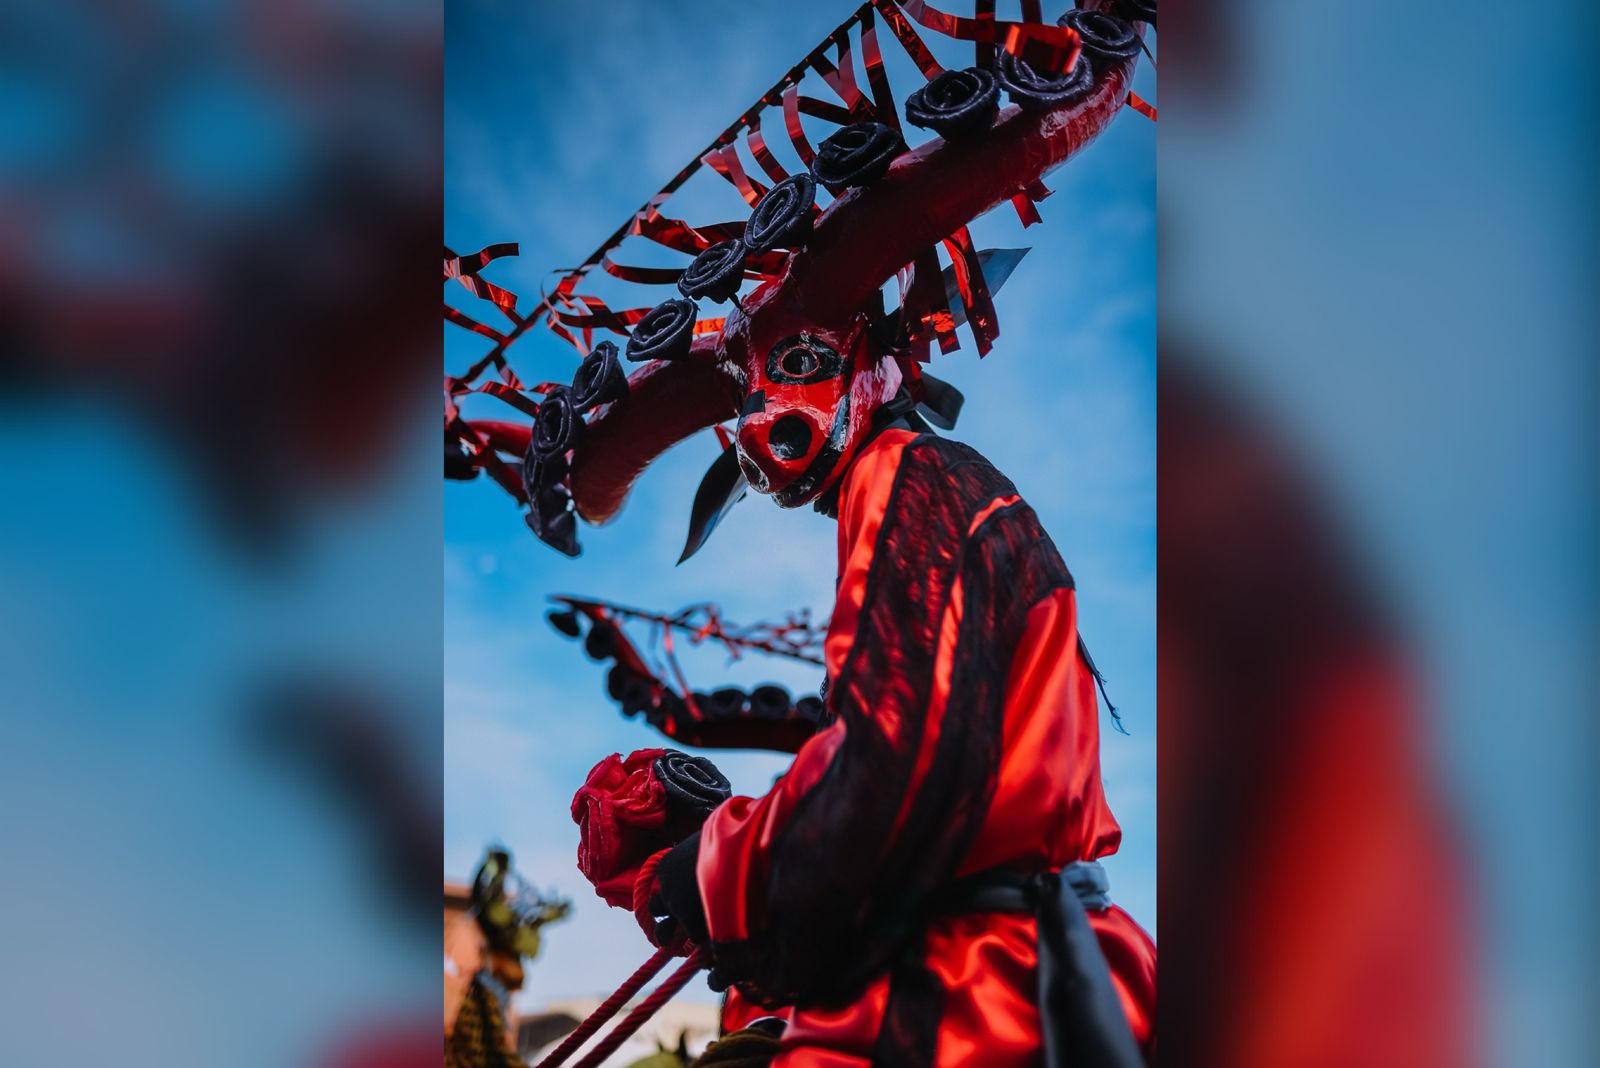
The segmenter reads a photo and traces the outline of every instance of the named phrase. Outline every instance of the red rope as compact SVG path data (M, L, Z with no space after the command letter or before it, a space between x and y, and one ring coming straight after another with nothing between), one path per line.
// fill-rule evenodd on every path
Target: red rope
M540 1061L536 1068L554 1068L562 1063L591 1037L656 975L673 956L666 947L658 950L627 979L548 1055Z
M683 988L703 967L703 952L696 949L682 965L601 1040L574 1068L596 1068Z

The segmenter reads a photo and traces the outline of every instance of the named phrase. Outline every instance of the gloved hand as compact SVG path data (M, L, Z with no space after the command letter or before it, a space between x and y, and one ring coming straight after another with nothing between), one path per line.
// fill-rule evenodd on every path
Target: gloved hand
M670 948L678 955L685 955L695 946L710 950L710 939L696 872L701 834L697 831L682 842L649 858L642 867L634 890L635 916L651 942L657 946ZM733 979L713 964L707 975L708 985L719 994L730 986Z
M713 808L732 793L727 781L709 760L672 750L646 749L623 758L616 754L599 761L573 799L572 816L581 829L577 865L601 898L614 907L634 909L634 890L642 865L652 856L696 831Z
M689 949L687 932L668 913L660 892L659 864L671 849L663 849L646 860L640 869L633 889L633 910L635 917L647 939L656 946L671 948L677 956L687 955Z

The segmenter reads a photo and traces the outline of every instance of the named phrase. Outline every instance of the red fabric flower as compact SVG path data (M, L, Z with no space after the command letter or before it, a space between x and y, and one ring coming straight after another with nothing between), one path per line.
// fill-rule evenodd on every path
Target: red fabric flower
M695 830L700 821L687 814L676 814L669 806L669 795L654 773L653 765L666 751L662 749L644 749L623 758L616 753L598 762L574 797L571 812L581 831L577 865L601 898L614 907L632 910L634 885L641 865L653 854L670 847Z

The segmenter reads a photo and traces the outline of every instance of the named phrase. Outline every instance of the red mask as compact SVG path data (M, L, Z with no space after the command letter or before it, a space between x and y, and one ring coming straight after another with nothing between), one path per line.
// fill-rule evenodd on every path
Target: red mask
M878 410L898 393L903 377L898 361L872 340L865 312L852 317L842 328L822 327L804 313L794 290L778 281L759 288L730 313L716 349L719 367L738 388L739 415L735 438L740 467L752 488L771 497L783 508L809 503L836 485L872 429Z

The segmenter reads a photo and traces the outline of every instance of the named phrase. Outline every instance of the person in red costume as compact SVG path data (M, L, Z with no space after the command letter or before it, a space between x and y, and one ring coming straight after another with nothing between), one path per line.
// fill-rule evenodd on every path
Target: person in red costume
M951 1064L1032 1065L1041 1059L1037 919L1026 912L964 909L948 893L965 878L997 870L1031 876L1114 853L1121 835L1100 788L1095 678L1079 643L1072 578L1032 511L1000 473L965 445L891 428L874 438L845 472L839 486L839 594L827 643L828 707L835 720L802 748L789 772L764 798L734 798L714 810L701 830L660 861L664 903L745 995L760 1003L794 1005L779 1065ZM1087 911L1122 1009L1140 1046L1150 1040L1154 1006L1154 945L1126 912L1109 905ZM687 868L694 874L691 890L670 880Z
M837 598L825 644L824 722L764 797L701 797L688 834L659 750L603 761L573 805L584 834L581 863L609 903L632 908L656 943L709 956L715 984L734 988L728 1024L770 1011L787 1020L775 1064L785 1068L881 1065L1133 1066L1154 1060L1155 945L1112 899L1098 859L1115 851L1122 835L1100 785L1097 674L1079 635L1073 576L1015 486L973 449L931 432L952 423L960 396L922 371L930 338L947 327L953 286L982 353L999 334L983 270L964 224L1016 195L1092 140L1122 108L1153 4L1087 2L1059 20L1067 59L1047 70L1008 49L993 66L935 72L907 102L906 119L941 136L909 151L897 127L856 121L821 143L810 168L766 190L739 236L705 248L677 282L684 298L665 301L633 324L625 356L647 366L622 381L615 345L596 345L572 385L548 391L530 432L483 426L508 451L527 443L522 485L536 535L575 556L575 519L602 522L618 511L635 477L668 446L701 429L736 419L732 440L698 496L686 556L701 544L721 512L747 484L787 508L808 504L839 520ZM699 298L733 302L719 331L696 334ZM879 287L901 271L903 308L885 315ZM941 283L928 252L941 241L953 252L951 278ZM733 299L753 263L778 265L743 299ZM817 213L818 183L837 198ZM1014 104L998 108L999 85Z
M1102 972L1134 1043L1148 1051L1153 1027L1155 948L1147 934L1107 896L1094 860L1115 851L1121 834L1100 787L1096 677L1078 635L1073 578L1031 509L1002 474L966 445L890 425L863 442L834 485L839 526L839 592L826 645L830 723L802 747L789 771L764 798L734 797L713 807L699 831L646 861L633 896L649 916L669 917L712 955L718 975L745 999L788 1018L778 1065L948 1064L1031 1065L1041 1063L1051 1022L1041 1017L1041 925L1063 934L1062 909L1079 909L1103 958L1071 965ZM1051 885L1065 867L1086 890L1065 903ZM1059 1026L1105 1006L1050 1005ZM773 459L741 432L745 459L774 467ZM1096 1040L1062 1035L1067 1051Z
M1035 515L1009 480L971 448L926 432L908 386L916 366L877 341L864 315L837 329L818 324L796 286L765 285L733 308L717 341L635 375L628 399L602 414L574 458L573 488L580 510L600 493L588 481L607 459L586 450L618 419L688 371L739 387L735 451L746 482L789 507L810 503L840 523L837 598L825 647L827 725L802 746L789 772L762 798L734 797L713 807L700 830L640 864L632 901L660 942L685 934L712 955L716 978L733 985L741 999L788 1018L777 1065L1133 1064L1153 1053L1155 948L1147 933L1110 901L1097 859L1116 850L1121 833L1101 790L1095 671L1078 633L1073 577ZM641 797L650 784L635 777L626 795ZM629 759L642 768L652 750Z

